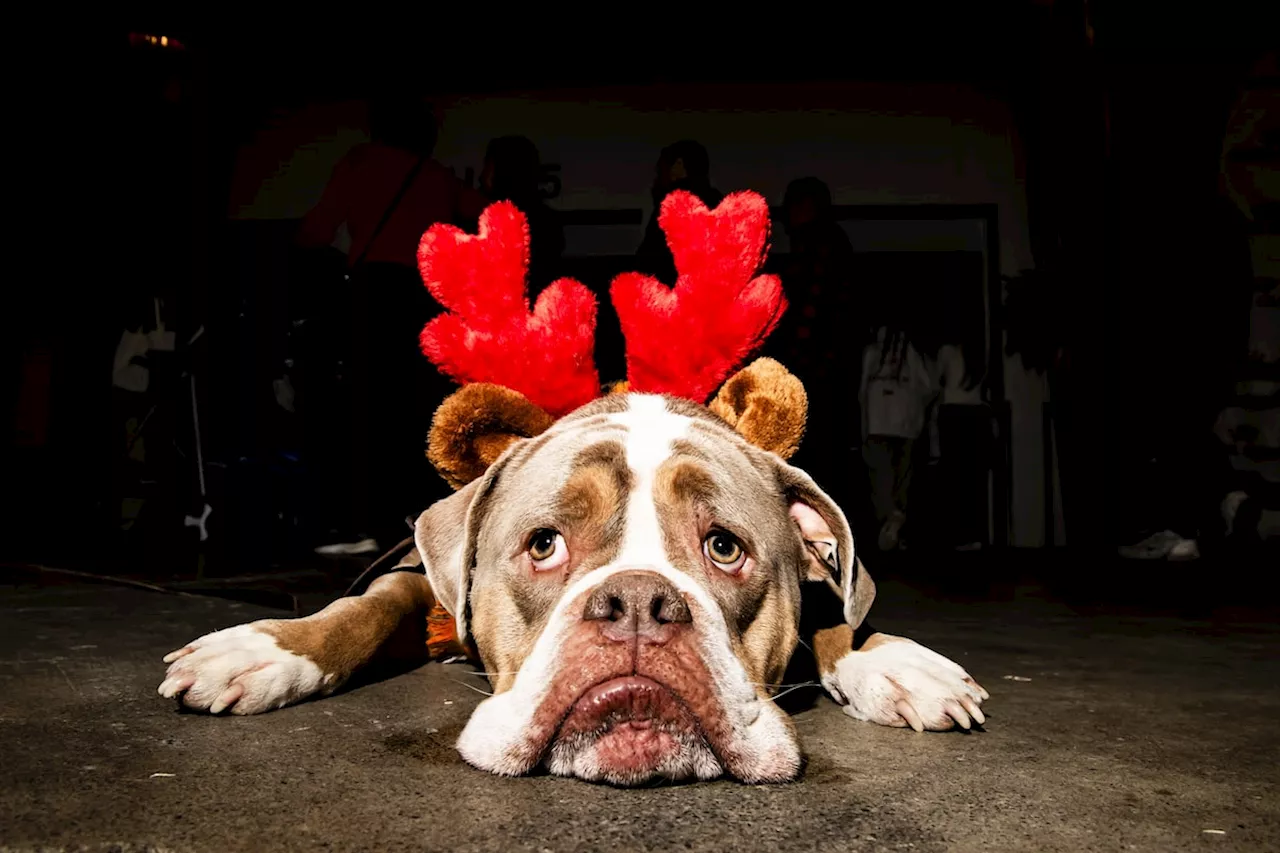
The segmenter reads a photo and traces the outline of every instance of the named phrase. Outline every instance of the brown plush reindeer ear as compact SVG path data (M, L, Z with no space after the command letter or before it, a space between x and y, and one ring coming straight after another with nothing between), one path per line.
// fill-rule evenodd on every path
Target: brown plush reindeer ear
M788 460L797 450L804 433L807 419L807 395L802 383L781 364L771 358L759 358L732 376L708 405L711 411L723 419L750 443Z
M444 479L455 489L459 489L481 476L515 441L540 435L555 422L552 416L518 392L502 386L485 383L477 383L464 386L445 400L434 416L427 443L427 457Z

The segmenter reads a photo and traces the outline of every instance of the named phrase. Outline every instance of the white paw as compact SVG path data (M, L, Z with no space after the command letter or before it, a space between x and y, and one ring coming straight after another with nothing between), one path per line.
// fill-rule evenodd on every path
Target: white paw
M309 659L280 648L274 636L252 623L210 633L167 655L162 660L170 665L157 693L166 698L179 697L182 704L190 708L217 714L227 710L235 714L256 714L288 705L318 692L325 683L320 668Z
M959 727L969 729L973 723L984 724L986 719L979 706L990 695L958 664L910 640L894 637L867 651L852 651L839 661L834 672L823 677L824 686L835 696L846 700L843 712L855 718L888 726L911 727L917 731L941 731Z

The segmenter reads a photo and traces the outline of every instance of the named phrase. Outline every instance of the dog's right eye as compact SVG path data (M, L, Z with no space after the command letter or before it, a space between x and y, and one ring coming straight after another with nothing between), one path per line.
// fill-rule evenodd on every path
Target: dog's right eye
M530 538L527 551L535 570L544 571L559 568L567 558L567 547L563 536L557 530L544 528L535 531Z
M703 550L705 555L719 568L731 574L735 574L740 571L745 561L746 553L740 542L733 534L721 530L711 531L704 541Z
M549 529L542 529L535 532L531 538L528 551L533 560L545 560L553 555L558 535L556 531Z

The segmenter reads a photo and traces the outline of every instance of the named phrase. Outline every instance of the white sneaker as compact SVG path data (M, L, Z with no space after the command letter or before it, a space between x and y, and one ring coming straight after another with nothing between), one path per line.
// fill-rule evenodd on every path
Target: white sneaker
M1131 559L1157 560L1166 558L1177 544L1184 541L1178 534L1170 530L1166 530L1151 535L1138 543L1119 547L1118 552L1121 557Z
M1280 511L1274 510L1263 509L1260 514L1260 518L1257 527L1257 533L1262 540L1267 541L1280 537Z
M878 546L881 551L889 551L896 550L900 543L900 531L905 522L905 515L900 511L894 510L882 527L878 539Z
M315 547L314 552L323 556L347 556L374 553L380 549L377 541L369 536L362 539L350 542L341 542Z
M1200 554L1197 540L1192 539L1190 540L1182 540L1174 544L1167 557L1169 561L1179 562L1186 561L1193 561L1200 558Z
M1227 494L1221 503L1221 514L1224 521L1227 536L1233 535L1235 518L1244 502L1248 499L1248 494L1238 490Z

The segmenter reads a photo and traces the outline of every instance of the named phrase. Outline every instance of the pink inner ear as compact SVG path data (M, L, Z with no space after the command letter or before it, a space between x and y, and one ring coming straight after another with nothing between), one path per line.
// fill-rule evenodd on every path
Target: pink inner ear
M797 524L805 541L835 541L835 535L828 524L816 510L804 503L796 501L790 505L789 512L791 517Z
M831 581L837 546L836 537L829 525L818 512L805 503L795 501L790 505L789 514L796 523L807 546L806 550L809 558L806 575L809 581Z

